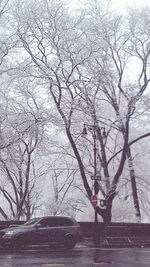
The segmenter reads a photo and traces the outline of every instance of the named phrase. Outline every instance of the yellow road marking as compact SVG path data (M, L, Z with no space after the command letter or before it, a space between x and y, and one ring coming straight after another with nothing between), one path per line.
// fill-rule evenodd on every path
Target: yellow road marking
M106 262L103 261L99 262L94 262L94 265L101 265L104 264L102 265L109 264L110 264L110 262Z
M49 263L45 264L43 264L41 265L47 267L56 266L64 266L64 264L60 263Z
M105 262L101 262L99 263L94 263L94 265L101 265L110 264Z

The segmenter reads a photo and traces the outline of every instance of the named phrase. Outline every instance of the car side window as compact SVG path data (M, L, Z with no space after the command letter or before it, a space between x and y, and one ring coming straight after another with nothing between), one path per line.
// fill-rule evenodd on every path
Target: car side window
M58 226L56 221L55 218L47 218L43 219L40 221L41 227L54 227Z
M43 219L39 222L42 228L43 227L48 227L49 225L48 219L46 218L44 219Z
M72 226L73 224L73 222L67 218L60 218L59 221L59 226Z
M41 227L55 227L72 226L74 224L73 221L72 221L67 218L61 218L55 217L57 218L53 217L55 218L46 218L41 220L40 223Z

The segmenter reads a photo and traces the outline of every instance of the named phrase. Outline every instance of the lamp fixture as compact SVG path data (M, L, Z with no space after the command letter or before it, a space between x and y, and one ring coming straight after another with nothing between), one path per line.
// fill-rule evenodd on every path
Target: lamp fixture
M85 123L83 129L81 136L82 134L82 137L87 136L87 131Z

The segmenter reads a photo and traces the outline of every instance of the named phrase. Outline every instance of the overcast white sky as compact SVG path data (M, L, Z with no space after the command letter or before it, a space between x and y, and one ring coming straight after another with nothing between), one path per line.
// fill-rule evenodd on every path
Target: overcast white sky
M112 2L113 4L114 2L114 7L116 6L117 8L121 10L125 10L128 6L148 6L146 5L150 6L150 0L111 0Z
M138 7L142 6L142 7L146 6L150 6L150 0L110 0L112 3L114 8L118 10L119 11L124 12L126 8L130 6L134 7L134 6ZM77 8L79 3L80 5L80 0L72 0L73 6L75 5ZM82 0L81 1L82 3Z

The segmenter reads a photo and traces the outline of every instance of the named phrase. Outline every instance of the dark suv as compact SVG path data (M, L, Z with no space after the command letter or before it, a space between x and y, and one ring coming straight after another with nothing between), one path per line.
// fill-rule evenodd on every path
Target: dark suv
M81 233L80 226L73 218L61 216L49 216L47 217L35 218L28 221L24 224L19 226L14 226L4 229L0 231L0 245L6 248L21 248L29 245L52 244L58 244L63 245L66 249L71 249L75 246L77 242L81 241Z

